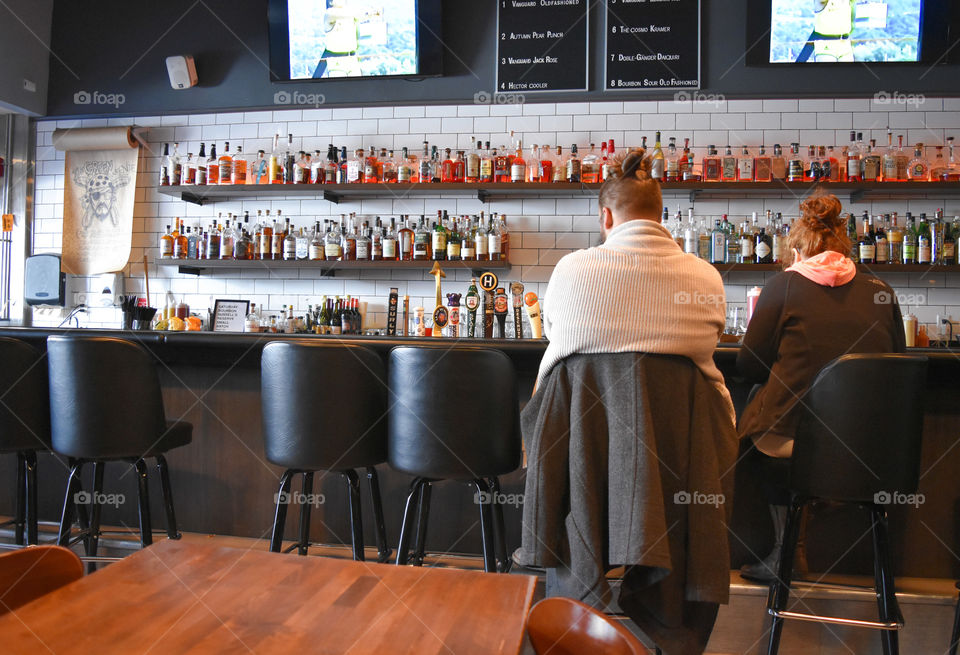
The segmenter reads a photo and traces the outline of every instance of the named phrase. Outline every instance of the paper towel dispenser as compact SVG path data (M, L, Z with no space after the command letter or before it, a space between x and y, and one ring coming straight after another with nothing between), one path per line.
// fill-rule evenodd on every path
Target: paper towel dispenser
M54 305L63 306L65 297L65 274L61 272L61 259L59 255L51 254L39 254L27 258L25 262L24 281L24 298L27 305Z

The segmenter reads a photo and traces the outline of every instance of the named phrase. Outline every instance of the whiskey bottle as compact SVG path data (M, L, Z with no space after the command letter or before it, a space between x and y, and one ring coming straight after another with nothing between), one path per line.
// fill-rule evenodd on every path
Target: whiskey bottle
M219 161L217 156L215 143L211 143L210 155L206 163L206 181L208 185L215 185L219 184Z
M476 137L471 137L471 146L469 151L466 156L465 173L465 182L470 183L476 183L480 181L481 158L477 150L478 145Z
M341 261L343 252L340 232L337 228L337 224L331 220L331 225L325 236L325 257L326 261ZM343 219L341 215L341 226Z
M174 239L171 233L171 226L166 224L166 231L160 238L160 259L169 259L174 257Z
M434 261L445 261L447 254L447 232L442 218L433 224L431 234L431 239L432 257Z
M207 185L207 166L208 160L206 156L205 143L201 143L196 163L197 169L195 175L194 184L199 185Z
M577 146L576 144L572 144L570 154L565 163L566 172L565 177L565 181L569 183L579 183L581 180L581 159L579 158Z
M398 259L401 261L409 261L413 260L414 250L415 232L410 226L410 220L407 216L406 220L401 220L401 226L397 232L397 237Z
M654 150L652 156L651 177L656 180L661 181L664 179L665 173L665 159L661 144L661 131L656 131Z
M356 261L369 261L371 258L371 241L368 235L368 226L365 221L356 234Z
M420 220L416 227L413 238L413 254L412 259L416 261L424 261L430 259L429 254L431 236L426 229L424 222L425 218L422 214Z
M874 239L873 229L870 220L869 215L865 212L863 220L863 233L859 241L858 247L859 257L858 261L862 264L874 264L876 256L876 243Z
M246 184L248 175L248 162L246 158L242 153L240 147L236 147L232 160L232 184Z
M229 142L225 142L224 153L219 157L218 162L219 170L218 174L219 184L231 184L233 180L232 174L233 168L233 160L229 153Z
M910 181L929 181L930 177L929 168L929 163L923 156L924 147L924 143L917 143L914 152L914 157L908 164L907 176Z
M159 186L168 186L170 183L170 174L172 166L172 163L169 152L169 144L165 142L164 146L159 176Z
M774 144L773 156L771 158L771 175L774 180L782 180L786 179L787 169L786 160L783 156L780 144Z

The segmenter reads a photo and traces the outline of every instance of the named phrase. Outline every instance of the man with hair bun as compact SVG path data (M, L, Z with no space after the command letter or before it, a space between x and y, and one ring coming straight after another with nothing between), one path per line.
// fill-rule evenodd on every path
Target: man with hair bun
M651 160L642 149L635 149L624 158L619 172L604 184L599 195L599 220L603 244L564 256L555 267L543 300L544 328L550 342L539 367L538 386L556 363L573 354L636 352L687 356L722 395L733 421L734 409L723 378L712 357L726 321L725 293L721 278L714 266L682 251L668 230L661 225L662 200L659 182L650 176Z
M900 310L894 292L885 282L859 270L847 254L852 250L839 200L833 195L816 195L801 203L801 215L791 229L787 243L791 248L794 264L768 281L760 296L737 359L738 370L749 380L757 384L737 427L741 438L751 439L751 450L744 462L754 470L767 496L775 532L774 549L763 561L741 568L743 578L766 583L774 579L782 544L789 494L783 484L789 478L790 460L803 397L819 370L836 358L849 353L905 352L905 338ZM795 569L799 575L807 571L802 531L795 558Z

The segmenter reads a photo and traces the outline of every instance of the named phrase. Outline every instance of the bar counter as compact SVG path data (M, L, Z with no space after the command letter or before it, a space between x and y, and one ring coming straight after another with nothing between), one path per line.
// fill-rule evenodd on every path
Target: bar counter
M517 370L521 405L530 396L546 341L293 335L273 334L218 334L202 332L134 332L115 330L0 327L0 335L25 340L42 350L49 335L111 336L138 341L157 357L167 415L194 423L193 443L168 454L179 528L183 531L269 538L274 512L274 500L281 469L266 462L261 431L259 362L263 346L272 340L293 338L324 339L369 347L384 357L397 345L485 346L500 349L510 357ZM919 507L890 507L894 562L897 576L960 578L960 563L949 551L960 552L960 487L956 483L956 471L960 470L960 448L954 448L960 433L960 358L954 349L914 349L930 358L927 386L920 492L924 501ZM816 507L807 534L811 570L872 575L868 514L855 508L826 506ZM479 511L467 486L445 481L458 488L434 496L427 547L430 552L480 553ZM747 470L737 468L731 536L732 568L766 555L773 539L765 500ZM318 475L314 489L326 498L313 515L312 541L328 543L349 543L347 497L338 475ZM50 453L39 456L40 521L58 521L67 475L66 460ZM111 465L106 469L105 493L124 493L127 503L103 509L103 525L136 526L136 482L120 465ZM396 544L409 477L379 466L389 540ZM714 358L724 375L739 414L751 386L736 374L737 345L720 344ZM0 514L12 515L14 505L14 456L0 458ZM508 547L519 546L521 512L519 506L505 506ZM163 527L156 471L151 467L151 499L155 528ZM501 478L505 495L523 494L523 471ZM315 394L321 401L325 385L342 384L337 371L321 372ZM296 520L287 520L287 539L294 536ZM373 537L373 523L366 523L364 532ZM365 523L373 515L364 504Z

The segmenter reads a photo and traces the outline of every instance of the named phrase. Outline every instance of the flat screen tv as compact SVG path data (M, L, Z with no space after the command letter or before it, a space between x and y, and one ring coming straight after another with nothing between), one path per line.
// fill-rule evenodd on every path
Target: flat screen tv
M268 0L268 11L271 81L300 81L341 79L436 76L442 74L442 49L440 35L440 0Z
M949 3L938 0L750 0L747 63L756 64L904 64L922 62L935 63L946 54L950 28L953 18Z

